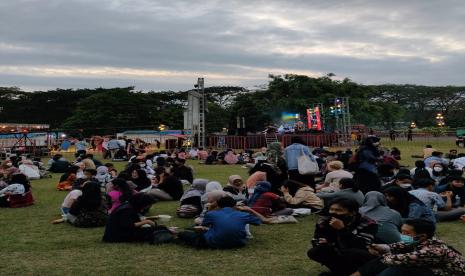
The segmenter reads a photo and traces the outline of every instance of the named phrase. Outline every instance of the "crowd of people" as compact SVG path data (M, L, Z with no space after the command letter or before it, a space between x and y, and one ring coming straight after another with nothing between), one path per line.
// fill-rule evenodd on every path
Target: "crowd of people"
M123 170L118 173L113 163L102 163L87 151L89 145L83 145L77 152L75 160L69 161L57 153L47 164L47 171L62 174L56 186L57 190L67 192L59 209L63 216L52 223L66 222L78 227L105 227L102 240L109 243L122 242L145 242L153 244L172 242L200 248L213 248L222 249L244 246L253 235L249 225L284 223L295 223L294 216L316 214L317 223L307 256L330 270L324 275L403 275L418 272L422 275L465 275L465 262L460 253L434 236L437 223L462 219L465 215L465 156L452 149L446 156L428 145L413 168L401 167L401 150L381 148L379 137L368 136L354 153L351 149L333 152L323 147L311 149L296 135L285 149L278 141L256 152L248 151L237 154L231 149L220 151L191 148L148 153L144 150L129 151L116 140L115 148L108 148L113 158L118 150L126 151L128 161ZM3 179L0 183L0 207L11 207L12 198L19 195L32 197L30 179L19 167L30 164L29 158L6 160L1 166ZM239 175L230 175L225 186L212 179L195 178L194 169L185 162L190 159L209 165L241 164L250 174L245 180ZM192 227L183 230L162 226L162 216L146 217L149 210L157 201L176 201L180 203L175 213L178 217L192 220Z

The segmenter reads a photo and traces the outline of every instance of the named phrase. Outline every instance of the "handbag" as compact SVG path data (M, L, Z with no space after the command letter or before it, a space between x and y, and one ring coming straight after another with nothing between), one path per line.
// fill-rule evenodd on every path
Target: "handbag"
M316 161L314 161L308 156L304 153L303 146L301 149L301 156L298 157L298 168L299 174L303 175L307 175L316 174L319 172L319 167Z

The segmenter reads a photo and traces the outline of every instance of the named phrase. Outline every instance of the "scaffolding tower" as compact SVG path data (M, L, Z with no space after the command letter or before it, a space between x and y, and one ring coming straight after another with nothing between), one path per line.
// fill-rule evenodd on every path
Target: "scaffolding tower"
M206 147L206 113L208 112L207 101L205 93L204 84L204 78L198 78L197 82L194 86L195 90L188 91L188 102L186 110L184 112L184 129L189 133L189 139L193 142L190 144L193 144L200 148L201 147Z
M338 140L340 144L349 144L351 141L351 131L352 133L350 114L349 97L336 97L330 107L330 115L335 117L335 129L338 135Z

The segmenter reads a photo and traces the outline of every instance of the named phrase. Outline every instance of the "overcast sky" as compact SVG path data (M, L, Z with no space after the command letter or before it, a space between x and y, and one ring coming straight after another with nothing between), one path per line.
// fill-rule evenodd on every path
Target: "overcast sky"
M180 90L191 89L198 76L206 77L205 85L236 85L248 87L266 84L268 74L293 73L320 76L331 72L340 78L348 77L364 84L405 83L436 85L465 85L465 0L374 1L325 0L289 1L225 1L90 0L0 0L0 86L18 86L27 91L39 89L130 86L143 90Z

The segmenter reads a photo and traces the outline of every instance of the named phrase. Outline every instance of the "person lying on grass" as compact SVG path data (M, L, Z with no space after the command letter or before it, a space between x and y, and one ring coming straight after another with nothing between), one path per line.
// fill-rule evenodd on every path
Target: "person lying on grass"
M368 247L370 253L379 257L367 263L358 269L352 276L365 276L378 275L387 276L420 275L424 276L435 275L465 275L465 260L458 251L439 240L434 237L435 229L435 224L430 221L422 219L408 219L402 226L401 242L388 245L384 244L373 244Z
M180 242L198 248L211 248L222 249L240 247L245 246L247 242L246 224L260 225L262 223L270 223L270 220L266 218L257 212L250 208L245 206L236 206L236 202L230 195L219 199L217 202L219 209L210 211L206 214L202 222L202 226L194 227L193 231L185 231L178 233L178 238Z

